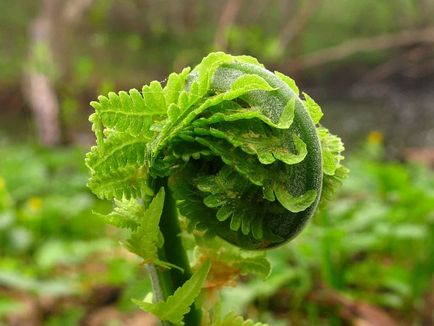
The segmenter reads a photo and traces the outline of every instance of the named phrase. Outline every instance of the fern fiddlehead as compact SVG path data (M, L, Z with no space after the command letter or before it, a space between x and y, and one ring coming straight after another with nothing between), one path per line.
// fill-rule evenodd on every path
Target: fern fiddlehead
M246 249L264 249L281 245L296 236L315 212L322 198L328 198L340 184L347 171L341 164L343 147L341 140L319 124L322 113L320 108L306 93L303 100L293 80L282 74L269 72L251 56L233 56L221 52L209 54L193 71L186 67L181 73L169 75L165 87L155 81L144 87L141 92L134 90L99 97L97 102L91 102L96 111L90 118L98 142L87 155L86 162L91 172L89 188L102 198L128 202L140 199L147 208L161 186L168 186L177 202L179 212L188 220L188 231L200 230L207 236L218 236L239 247ZM124 215L124 223L130 222L134 232L140 222ZM156 252L144 256L152 262L161 262ZM164 241L157 236L154 245L161 249Z

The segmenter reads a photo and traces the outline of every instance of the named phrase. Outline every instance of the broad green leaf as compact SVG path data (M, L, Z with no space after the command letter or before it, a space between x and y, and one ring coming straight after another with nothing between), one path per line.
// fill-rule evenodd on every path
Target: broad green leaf
M211 266L210 262L206 261L192 276L192 277L176 290L174 294L168 297L166 301L163 302L153 303L137 300L132 301L139 306L143 310L151 313L158 317L161 320L170 322L176 325L184 325L183 317L190 311L191 306L199 295L204 284Z

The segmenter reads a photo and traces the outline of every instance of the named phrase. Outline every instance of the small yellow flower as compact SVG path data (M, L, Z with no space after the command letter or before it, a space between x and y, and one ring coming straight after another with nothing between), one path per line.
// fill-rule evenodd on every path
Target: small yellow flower
M371 144L382 144L383 142L384 136L382 132L378 131L374 130L376 131L371 131L368 135L368 143Z
M43 203L42 198L38 197L34 196L36 197L30 197L27 202L27 206L34 212L38 212L42 207Z

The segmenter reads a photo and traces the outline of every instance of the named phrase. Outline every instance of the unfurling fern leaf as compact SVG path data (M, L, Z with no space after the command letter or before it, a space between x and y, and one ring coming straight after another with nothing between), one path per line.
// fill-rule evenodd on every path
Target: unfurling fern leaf
M318 124L322 115L320 107L306 94L301 99L294 81L281 73L268 71L252 57L234 56L219 52L210 54L193 70L185 69L179 74L171 74L165 87L156 81L138 91L112 93L91 104L96 109L91 118L98 143L87 156L87 164L91 172L89 187L101 198L142 198L151 196L161 178L167 178L182 215L189 219L189 230L198 229L209 235L216 235L240 247L248 249L263 249L280 245L296 236L315 212L323 194L329 198L346 174L346 169L341 165L343 146L339 138Z
M95 194L102 198L115 200L116 207L113 212L105 217L108 222L130 230L132 235L125 243L126 247L149 264L149 272L158 302L135 301L140 307L158 316L164 323L200 325L200 310L193 303L198 296L211 266L206 262L191 278L189 263L179 236L180 231L175 201L179 212L187 218L187 231L201 230L195 233L196 244L207 241L209 246L202 246L201 261L210 257L217 264L220 258L240 273L253 272L262 276L268 275L269 265L264 256L257 253L246 254L239 249L226 250L214 248L209 237L217 236L243 249L264 249L281 245L296 236L315 213L319 203L330 198L346 176L347 170L341 163L344 148L341 140L319 124L323 114L318 104L304 92L302 100L294 80L280 73L267 71L255 58L244 56L233 56L218 51L207 56L192 70L186 68L180 74L172 73L164 86L155 81L143 87L141 92L134 89L127 92L111 93L90 104L96 109L90 118L96 137L96 144L87 155L86 162L91 174L88 185ZM223 318L215 317L213 325L259 325L231 314Z
M205 281L211 265L209 261L207 261L201 266L185 284L176 290L174 294L168 297L166 301L162 302L153 303L137 300L132 300L142 309L152 313L164 321L168 321L176 325L184 325L183 318L184 315L189 312L191 306L200 292Z

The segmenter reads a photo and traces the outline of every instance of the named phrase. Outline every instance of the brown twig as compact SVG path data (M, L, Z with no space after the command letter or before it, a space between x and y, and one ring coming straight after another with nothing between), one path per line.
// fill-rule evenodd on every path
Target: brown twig
M283 27L279 36L279 40L281 48L285 50L291 42L293 40L303 33L307 26L311 18L316 11L315 9L319 7L318 6L319 0L309 0L306 4L302 5L293 18L289 19L287 23Z
M402 31L397 33L364 38L359 38L346 41L336 46L321 50L287 62L286 65L292 68L289 70L293 71L320 66L334 61L341 60L360 52L372 52L422 43L434 43L434 27L430 27L428 28Z
M361 81L363 83L369 83L381 81L385 79L398 71L408 68L408 64L421 62L427 55L428 49L425 47L416 47L409 50L401 54L396 56L385 62L377 66L366 74Z

